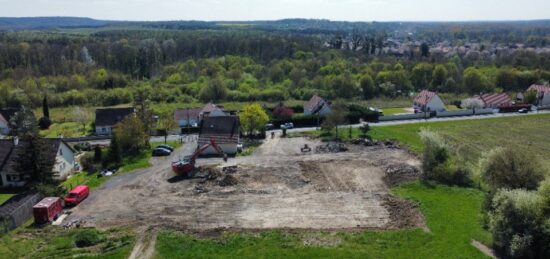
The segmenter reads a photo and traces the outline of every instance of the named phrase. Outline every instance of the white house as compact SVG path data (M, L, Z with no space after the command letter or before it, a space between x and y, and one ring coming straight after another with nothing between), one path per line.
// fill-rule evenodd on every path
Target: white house
M95 131L97 135L110 135L117 124L121 121L127 116L136 112L134 108L108 108L106 109L96 109Z
M413 104L414 109L415 113L422 112L441 112L446 110L445 105L439 96L435 93L427 90L422 90L415 98Z
M309 101L304 104L304 115L308 116L309 115L318 115L323 116L327 115L331 113L330 103L329 103L322 98L317 95L314 95Z
M239 142L240 134L239 127L240 129L240 121L238 116L216 116L214 117L206 117L202 120L198 143L198 147L209 144L212 138L214 139L224 152L229 155L235 155L237 152L237 146ZM204 155L216 155L219 153L212 147L210 147L201 153Z
M24 141L19 141L15 138L10 140L0 140L0 186L5 187L22 187L29 181L30 175L26 173L17 171L18 156L28 147L28 142ZM48 148L47 150L46 159L51 159L54 164L52 170L54 173L54 179L64 180L69 174L75 170L76 163L75 160L75 151L66 143L60 139L42 139L45 141Z
M8 135L9 133L8 121L0 114L0 135Z
M529 87L527 91L533 91L537 92L537 104L540 106L550 106L550 87L545 85L533 85Z

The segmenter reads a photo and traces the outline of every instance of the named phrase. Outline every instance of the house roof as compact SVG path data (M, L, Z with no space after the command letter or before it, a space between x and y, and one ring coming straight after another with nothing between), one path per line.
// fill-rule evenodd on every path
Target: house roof
M536 91L539 95L548 93L549 91L550 93L550 86L542 85L531 85L528 89L527 91Z
M319 108L319 104L322 102L325 102L324 99L317 95L313 95L308 102L307 101L303 108L312 112L318 108Z
M477 97L480 99L484 102L486 106L498 106L509 105L513 102L512 101L508 94L504 93L495 93L491 94L483 94Z
M174 118L176 121L183 120L187 120L187 118L198 118L200 115L203 108L194 108L192 109L176 109L174 112Z
M210 102L210 103L207 104L202 108L201 113L210 113L218 109L224 110L222 106L219 106Z
M96 123L95 121L96 126L111 126L115 125L121 121L127 116L135 112L134 108L128 107L130 108L115 108L97 109L96 112Z
M427 90L423 90L415 97L414 102L417 104L422 105L426 105L431 101L433 97L437 95L435 92L432 92Z
M218 144L223 144L232 143L236 144L238 141L239 133L240 121L238 116L221 116L217 117L208 117L204 118L201 124L199 139L199 145L204 142L209 143L210 138L214 138Z
M18 156L23 152L25 152L25 149L28 145L28 141L20 140L17 146L14 145L14 141L11 139L2 139L0 142L0 171L6 171L14 173L15 168L17 161ZM62 143L68 147L72 152L76 152L73 148L62 140L60 139L42 139L46 142L47 152L47 159L51 159L55 160L59 148Z
M8 122L9 122L11 118L15 115L16 111L17 112L21 110L18 108L2 108L4 109L0 109L0 117L3 117L7 123Z

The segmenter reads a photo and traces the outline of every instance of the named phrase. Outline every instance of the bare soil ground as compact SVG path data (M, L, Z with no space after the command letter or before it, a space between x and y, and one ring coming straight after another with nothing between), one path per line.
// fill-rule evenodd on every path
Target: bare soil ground
M355 146L348 145L350 151L338 153L316 153L315 148L320 142L304 138L276 138L267 140L251 156L232 158L225 164L220 158L199 159L196 163L204 169L193 179L178 180L170 170L170 163L175 157L153 159L151 168L115 177L93 192L88 199L74 209L68 220L82 219L89 225L104 226L134 224L140 226L159 226L196 231L210 231L218 229L248 229L252 230L267 229L390 229L406 227L422 227L425 221L412 203L390 196L385 179L387 169L398 164L416 168L419 162L405 151L396 148ZM195 144L191 143L174 153L190 153ZM314 148L312 152L304 154L299 150L305 143ZM232 167L225 172L222 167Z

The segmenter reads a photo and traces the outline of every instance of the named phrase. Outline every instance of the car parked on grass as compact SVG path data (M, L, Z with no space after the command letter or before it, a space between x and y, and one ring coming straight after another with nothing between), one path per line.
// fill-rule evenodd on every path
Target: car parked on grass
M172 146L164 144L160 144L162 145L159 145L155 148L163 148L169 150L171 152L175 151L174 150L174 148Z
M156 156L167 156L171 155L171 151L167 149L163 148L155 148L152 152L152 156L158 157Z

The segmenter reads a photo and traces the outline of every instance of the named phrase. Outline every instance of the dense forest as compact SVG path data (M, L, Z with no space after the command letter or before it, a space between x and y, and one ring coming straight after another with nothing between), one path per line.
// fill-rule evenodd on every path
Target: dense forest
M281 101L291 99L305 100L316 93L332 99L369 99L381 96L389 97L406 96L423 89L452 93L508 92L523 91L531 84L550 82L550 21L518 22L452 23L352 23L321 20L287 20L268 22L111 22L75 18L53 19L40 23L40 18L26 20L23 24L33 29L11 28L9 18L1 18L0 28L9 28L0 32L0 107L23 104L38 107L46 94L51 106L85 105L108 106L132 102L134 90L145 87L153 89L153 101L175 103L207 101ZM33 22L42 26L33 27Z

